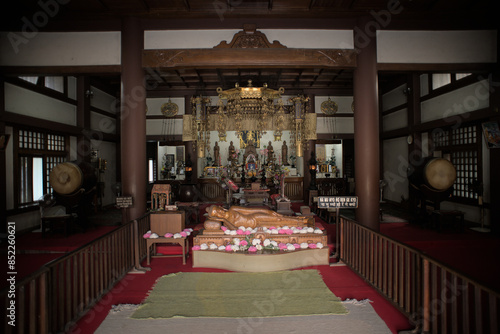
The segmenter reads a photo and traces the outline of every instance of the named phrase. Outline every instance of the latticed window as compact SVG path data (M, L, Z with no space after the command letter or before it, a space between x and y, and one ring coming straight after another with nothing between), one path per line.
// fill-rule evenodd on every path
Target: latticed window
M67 152L66 145L67 139L65 136L30 130L18 129L17 154L18 167L16 172L18 188L17 205L23 205L30 204L39 200L46 194L51 194L53 191L50 185L49 178L50 171L57 165L65 161L67 157Z
M461 201L472 203L476 203L480 194L477 193L478 186L482 181L482 174L479 165L481 158L480 152L481 152L480 127L474 124L463 126L459 128L433 132L432 137L434 149L443 153L443 156L448 155L457 172L457 177L454 186L453 197Z
M456 152L452 152L451 157L451 161L456 168L457 172L457 178L454 186L454 190L453 195L457 197L473 199L478 199L478 194L474 192L473 187L474 182L478 179L478 164L477 166L478 159L478 155L476 151L458 151Z

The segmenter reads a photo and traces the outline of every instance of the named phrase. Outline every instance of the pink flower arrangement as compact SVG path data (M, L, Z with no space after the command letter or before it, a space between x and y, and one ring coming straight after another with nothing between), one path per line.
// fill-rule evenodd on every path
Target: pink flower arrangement
M308 245L309 247L309 248L313 249L317 248L317 245L313 243L312 243Z
M232 246L231 245L227 245L225 249L227 251L232 251Z
M180 235L183 237L187 237L187 233L185 232L180 232Z
M227 229L227 227L223 226L221 226L221 230L224 231L228 230Z
M145 239L150 238L151 234L152 233L145 233L143 236L143 238L147 238Z
M244 231L240 229L238 229L236 233L239 235L241 235L245 234L245 231Z
M257 250L258 249L254 246L250 246L248 249L249 252L256 252Z
M280 243L278 246L280 250L282 250L287 249L287 245L283 243Z
M249 243L245 240L242 240L239 245L242 246L247 246L248 244Z
M167 233L163 236L166 238L170 238L173 237L173 234L171 233Z
M196 245L197 246L193 246L192 249L192 250L197 251L195 250L199 250L202 248L200 246Z

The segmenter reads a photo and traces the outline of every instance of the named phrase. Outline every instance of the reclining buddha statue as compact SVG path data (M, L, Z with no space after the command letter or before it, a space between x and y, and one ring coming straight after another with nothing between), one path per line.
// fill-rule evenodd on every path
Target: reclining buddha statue
M250 228L263 227L281 227L285 226L306 227L314 227L314 217L294 216L283 215L269 209L261 208L252 208L237 206L232 206L228 209L215 205L211 205L206 210L208 214L207 220L214 221L221 221L228 229L237 229L240 227Z

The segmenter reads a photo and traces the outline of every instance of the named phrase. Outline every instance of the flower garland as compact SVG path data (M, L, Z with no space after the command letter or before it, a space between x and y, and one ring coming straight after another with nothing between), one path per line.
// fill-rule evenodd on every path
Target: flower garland
M200 245L193 246L191 250L213 250L230 252L245 251L252 253L263 250L286 251L293 251L303 249L320 249L324 247L323 243L290 243L285 243L276 241L269 238L262 240L254 237L254 235L258 230L256 229L241 227L236 230L230 230L223 226L221 228L224 232L224 234L234 236L241 236L232 239L232 243L218 246L214 243L208 244L204 243ZM264 227L263 231L271 235L282 235L303 234L310 233L323 234L322 230L318 228L306 227L308 228L294 227L288 227L286 226L281 228L271 227Z
M193 229L191 228L187 228L182 231L177 233L167 233L162 237L169 238L173 238L175 239L188 237L193 231ZM156 233L152 233L151 229L143 235L143 238L147 239L149 238L153 239L161 237Z

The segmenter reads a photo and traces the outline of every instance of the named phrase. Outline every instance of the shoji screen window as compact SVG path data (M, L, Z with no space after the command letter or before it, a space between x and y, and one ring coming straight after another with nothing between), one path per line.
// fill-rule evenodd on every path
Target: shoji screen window
M66 147L67 139L65 136L36 131L20 129L17 133L17 156L18 168L16 170L16 183L20 186L16 187L17 192L16 199L17 206L23 206L35 203L39 200L46 194L51 194L52 190L49 180L50 171L58 164L67 160L67 151Z

